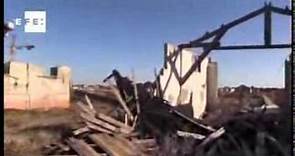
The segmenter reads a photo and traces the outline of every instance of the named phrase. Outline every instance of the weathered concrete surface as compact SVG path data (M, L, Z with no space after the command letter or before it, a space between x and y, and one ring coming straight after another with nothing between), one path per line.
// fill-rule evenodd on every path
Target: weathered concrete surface
M174 72L172 72L171 65L167 61L167 68L163 68L163 72L160 76L160 80L161 88L163 91L163 97L173 105L173 106L189 104L192 106L193 112L193 117L198 118L202 116L205 111L207 102L207 69L209 60L206 57L201 64L201 68L200 72L196 70L181 87L179 84L179 82L176 77ZM183 77L195 61L195 53L191 50L182 50L182 54L177 55L175 64L177 71ZM176 50L176 47L170 44L166 44L165 50L165 54L168 56Z
M288 95L287 97L288 99L288 103L291 104L292 88L292 69L291 54L285 61L285 89Z
M218 71L217 62L213 62L210 58L209 61L207 69L207 99L208 109L209 111L214 109L216 107L218 96Z
M70 76L71 72L70 68L64 66L58 67L55 75L46 76L43 69L38 66L26 63L18 62L9 62L5 64L4 87L4 108L7 109L47 109L56 107L61 108L68 108L70 104Z

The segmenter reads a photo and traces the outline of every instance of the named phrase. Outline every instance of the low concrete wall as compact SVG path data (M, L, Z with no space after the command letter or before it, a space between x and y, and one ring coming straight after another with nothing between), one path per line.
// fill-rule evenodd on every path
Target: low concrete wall
M62 78L51 76L44 76L43 70L37 66L29 64L18 62L9 62L9 73L4 74L4 109L21 109L25 110L30 109L44 109L46 110L52 108L68 108L70 105L70 83L69 78Z

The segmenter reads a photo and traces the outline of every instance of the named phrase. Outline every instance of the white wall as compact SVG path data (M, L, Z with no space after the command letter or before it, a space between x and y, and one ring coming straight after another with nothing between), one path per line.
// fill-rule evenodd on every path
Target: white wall
M190 97L192 94L192 100L193 116L196 118L200 118L204 112L206 107L207 101L206 102L207 92L206 77L208 61L208 58L205 58L201 64L201 71L196 70L188 79L181 88L178 81L176 78L174 73L172 73L170 64L167 61L167 68L162 68L164 69L163 73L160 77L161 88L163 91L167 83L167 88L163 95L165 100L169 101L173 106L190 103ZM195 53L191 50L182 50L182 54L177 55L176 68L178 72L183 77L195 61ZM177 48L171 44L166 44L165 52L168 56ZM170 81L169 79L170 73L171 75ZM183 61L181 61L181 56Z
M45 76L43 69L38 66L30 64L19 62L11 62L10 65L9 74L4 74L4 109L47 109L57 107L68 108L70 104L70 70L68 67L62 66L61 69L66 70L67 75L63 75L60 77L55 77Z

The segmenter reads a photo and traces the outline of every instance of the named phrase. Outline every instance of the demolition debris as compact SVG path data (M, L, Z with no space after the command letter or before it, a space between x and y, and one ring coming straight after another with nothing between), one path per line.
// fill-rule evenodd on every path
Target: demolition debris
M110 114L103 114L96 111L91 99L87 95L95 96L92 89L88 93L85 89L81 97L83 89L79 89L80 100L76 104L79 109L79 113L85 126L72 131L71 135L67 136L60 142L45 147L44 152L47 155L70 155L91 156L108 155L112 156L151 155L196 155L194 154L204 155L211 153L215 154L219 152L225 153L236 152L243 154L243 152L257 153L262 152L267 153L274 152L281 156L286 154L284 148L267 129L277 129L283 121L280 117L280 113L268 113L266 105L273 105L270 99L263 95L265 105L262 110L237 111L230 118L223 120L219 120L219 123L212 127L202 121L189 117L178 111L167 102L161 98L154 96L143 97L142 94L148 94L149 87L142 87L140 91L136 89L143 84L133 82L126 77L122 77L118 71L114 71L117 75L116 80L116 86L111 84L103 89L105 93L107 89L108 94L112 94L114 99L116 99L119 105ZM272 150L268 149L272 146ZM145 97L145 100L140 99ZM280 109L276 106L275 109Z

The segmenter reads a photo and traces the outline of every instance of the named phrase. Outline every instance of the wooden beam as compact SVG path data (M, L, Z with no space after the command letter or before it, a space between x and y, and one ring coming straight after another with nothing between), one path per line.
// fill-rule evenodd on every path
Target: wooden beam
M95 113L97 113L93 110L92 110L86 105L80 101L79 100L76 104L82 111L83 112L84 112L90 115L95 116Z
M292 16L292 11L288 8L287 7L284 9L272 6L270 6L270 10L276 13L289 16Z
M266 46L272 45L271 44L271 36L272 38L271 33L271 12L269 8L268 7L265 11L264 16L264 42Z
M201 53L201 54L198 58L190 68L180 80L180 85L183 85L191 75L197 68L200 70L201 63L206 56L210 53L212 49L219 47L219 41L224 34L226 33L226 29L221 29L222 31L217 34L214 38L212 42L213 43L211 46L204 48L204 52Z
M140 106L139 102L138 91L136 83L134 70L132 68L131 74L133 87L134 89L134 95L136 106L137 115L140 114Z
M209 135L199 146L200 147L204 147L205 146L212 141L216 139L225 133L225 129L223 127L214 132Z
M160 80L160 76L157 75L157 70L155 67L154 69L155 82L156 88L156 96L163 98L163 96L161 88Z
M265 11L266 6L263 7L246 15L231 22L224 25L223 26L227 29L229 29L237 25L253 18L261 14ZM208 39L216 35L222 31L221 28L218 28L211 32L207 32L201 37L197 39L190 42L191 44L200 42Z
M191 137L195 139L201 140L205 138L205 137L206 136L195 133L192 133L183 131L177 131L177 135L183 137Z
M211 132L215 132L216 130L213 128L209 126L204 125L200 123L199 123L192 118L191 118L187 116L175 109L173 111L174 114L188 121L193 124L206 130Z
M134 118L134 117L127 105L126 103L122 98L118 90L114 86L110 85L111 88L114 94L121 105L125 111L128 115L128 116L132 121Z
M265 45L242 45L226 46L222 46L214 48L212 49L217 50L236 50L251 49L277 49L286 48L290 48L292 47L291 44L275 44L267 46Z
M178 72L176 67L176 63L178 56L177 54L173 61L170 59L168 59L168 63L169 62L172 73L173 74L174 72L174 75L179 83L181 83L181 77ZM165 93L166 91L167 88L166 87L168 87L168 82L165 87L164 90Z
M157 145L157 143L155 139L135 139L131 141L135 142L134 143L142 145L144 147L153 147Z
M76 139L72 137L66 140L66 141L69 145L70 146L77 152L79 156L102 156L99 154L85 142L86 141Z
M133 154L131 149L127 149L127 146L118 141L117 139L106 134L92 134L88 136L90 137L89 138L102 149L108 154L111 156L129 156L133 155Z
M95 124L104 128L110 130L114 132L118 132L120 131L119 128L116 127L108 123L97 119L92 116L89 115L84 113L80 113L82 114L80 116L88 122L85 123L89 122Z
M125 126L123 127L118 127L118 126L111 123L92 116L85 113L81 113L81 117L87 121L91 123L95 124L104 128L108 130L112 131L116 133L123 133L127 134L131 133L132 129L131 128L127 128L126 130Z
M86 124L88 127L89 128L96 131L109 134L111 134L113 133L109 130L102 127L96 125L89 122L86 122Z
M134 155L139 155L143 156L144 155L140 154L140 150L139 150L137 145L130 140L127 139L119 135L115 135L114 138L118 143L119 144L126 146L123 148L127 149L128 152L133 154Z
M132 128L131 126L132 130L134 130L137 124L138 116L139 115L136 115L134 120L132 124Z
M96 117L108 122L119 127L123 128L127 130L132 131L132 128L128 126L127 126L123 123L111 117L101 113L97 113Z
M90 129L86 126L87 127L83 127L78 129L74 131L73 132L74 135L79 135L83 133L88 132Z
M212 42L191 42L193 43L183 44L178 45L178 47L179 49L192 48L204 47L208 47L212 45L212 44L216 44Z
M87 95L86 93L85 95L85 99L90 109L94 110L94 108L88 96Z

